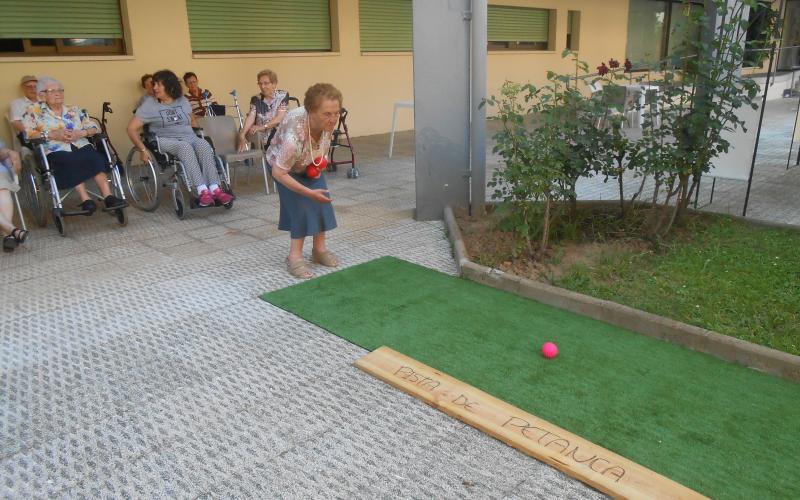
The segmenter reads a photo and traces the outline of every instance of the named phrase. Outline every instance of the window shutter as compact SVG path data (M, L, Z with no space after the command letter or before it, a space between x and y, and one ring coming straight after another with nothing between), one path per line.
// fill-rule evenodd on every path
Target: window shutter
M119 39L123 37L119 4L118 0L38 0L34 1L10 0L0 0L0 39L63 38L106 38Z
M329 0L233 0L224 2L217 0L187 0L187 4L192 50L198 52L331 51L330 9Z
M401 51L412 51L412 0L359 0L359 18L360 46L362 52Z
M543 9L488 5L488 42L549 42L549 10Z

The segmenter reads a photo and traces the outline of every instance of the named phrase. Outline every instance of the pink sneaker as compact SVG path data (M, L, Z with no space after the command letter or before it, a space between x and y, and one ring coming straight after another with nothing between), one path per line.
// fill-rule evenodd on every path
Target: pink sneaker
M225 192L221 188L217 188L213 193L212 198L222 205L226 205L230 204L233 200L233 196Z
M201 207L208 207L214 205L214 198L208 189L202 191L200 195L198 200Z

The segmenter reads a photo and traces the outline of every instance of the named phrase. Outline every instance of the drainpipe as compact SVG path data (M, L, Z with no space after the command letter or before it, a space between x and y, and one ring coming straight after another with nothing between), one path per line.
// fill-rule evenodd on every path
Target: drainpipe
M470 215L482 215L485 210L486 186L486 109L480 105L486 96L487 88L487 73L486 69L487 55L487 21L488 13L487 0L472 0L471 43L471 81L470 132L470 206Z

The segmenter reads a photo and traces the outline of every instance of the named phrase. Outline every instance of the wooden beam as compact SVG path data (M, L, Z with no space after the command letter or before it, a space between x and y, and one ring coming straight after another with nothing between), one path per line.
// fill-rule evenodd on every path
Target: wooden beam
M488 394L384 346L357 360L354 364L360 369L444 412L565 473L613 497L636 499L698 499L706 497L659 474L531 414L527 413Z

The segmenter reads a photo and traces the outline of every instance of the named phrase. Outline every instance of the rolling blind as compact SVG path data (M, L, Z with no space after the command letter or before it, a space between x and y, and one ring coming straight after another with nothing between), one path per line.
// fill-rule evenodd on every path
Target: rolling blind
M330 11L329 0L232 0L224 2L217 0L187 0L187 4L192 50L196 52L301 51L331 51Z
M359 20L360 46L362 52L401 51L412 51L412 0L359 0Z
M549 38L549 10L543 9L488 5L488 41L493 42L547 42Z
M118 0L38 0L34 1L8 0L0 0L0 39L63 38L109 38L116 39L123 38L119 4Z

